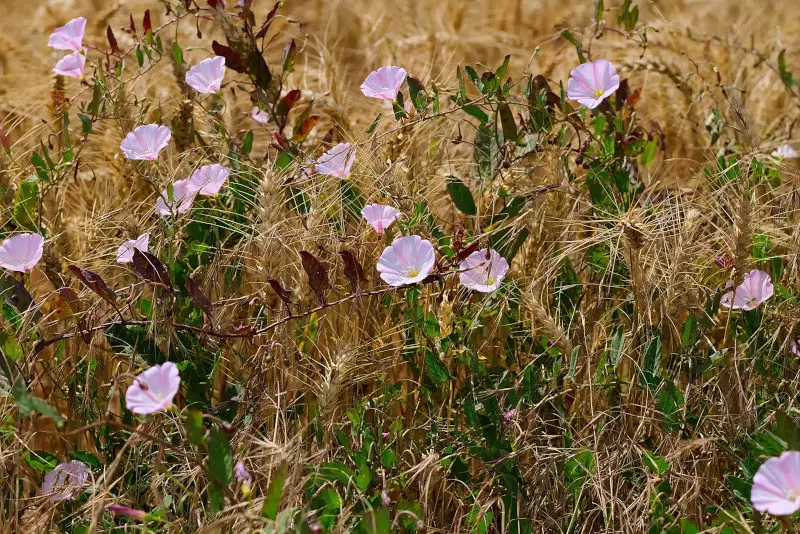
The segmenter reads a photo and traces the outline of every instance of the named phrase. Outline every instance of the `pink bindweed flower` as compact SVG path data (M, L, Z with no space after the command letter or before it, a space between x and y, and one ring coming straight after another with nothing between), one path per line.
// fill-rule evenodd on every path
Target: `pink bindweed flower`
M250 117L254 120L260 124L265 125L269 122L269 114L264 110L263 110L257 106L253 106L250 111Z
M42 486L42 494L46 495L50 495L50 501L55 502L72 499L76 497L80 492L81 488L87 483L89 476L89 470L85 463L76 460L72 460L57 465L54 469L45 475Z
M760 466L753 479L753 484L751 492L751 501L754 508L760 512L766 512L776 515L789 515L800 509L800 451L785 451L778 457L770 458Z
M128 134L122 142L120 147L125 156L129 159L134 160L140 160L153 161L157 159L160 153L168 144L171 138L171 132L168 127L155 124L141 125Z
M172 405L172 400L177 393L181 382L177 366L172 362L166 362L163 364L154 366L139 374L134 380L133 384L127 388L125 398L128 409L137 414L150 414L167 409Z
M130 518L136 521L143 522L147 520L148 514L144 511L131 508L123 505L113 504L109 504L105 507L113 516L122 516Z
M13 271L20 272L29 272L38 262L42 258L43 250L44 238L40 235L36 233L25 233L16 235L5 240L0 246L0 267Z
M221 56L205 59L193 67L186 73L185 80L187 84L198 92L205 94L213 94L220 91L222 82L226 72L225 65L225 58Z
M173 191L173 202L169 201L168 191L164 189L156 201L155 214L162 216L167 216L175 214L181 214L190 210L197 194L197 190L189 184L189 179L175 181L172 185Z
M67 55L57 62L53 72L59 75L70 77L78 79L83 79L86 59L86 56L80 52L74 52Z
M361 213L364 218L375 230L379 234L383 234L386 228L388 228L401 213L401 212L391 206L376 204L370 204L363 207Z
M134 251L136 249L146 252L148 250L150 235L149 233L144 233L135 239L126 241L124 244L119 247L116 259L117 263L129 263L133 261Z
M51 35L49 39L48 46L55 49L64 50L80 51L82 48L82 41L85 31L87 20L83 17L79 17L71 20L63 26L56 29Z
M769 274L763 271L754 269L745 275L742 283L733 292L729 292L723 295L719 304L726 308L749 310L753 310L768 299L773 296L774 290L772 282Z
M317 160L314 169L316 173L346 179L349 175L356 156L354 147L349 143L340 143L321 155Z
M568 98L576 101L589 109L593 109L600 105L605 99L617 90L620 84L620 79L614 66L608 60L598 60L580 65L571 71L567 88Z
M227 167L220 164L212 164L203 166L195 170L189 179L187 186L201 195L206 196L213 196L219 193L220 190L227 180L231 170Z
M434 266L435 260L434 248L430 241L425 240L417 235L396 238L391 246L385 248L379 259L376 267L382 279L391 286L399 286L416 283L426 278Z
M798 152L789 145L782 145L775 149L771 154L772 157L778 160L798 158Z
M800 338L797 339L792 341L791 344L791 352L796 356L800 357Z
M395 66L380 67L377 71L371 72L361 86L361 91L365 96L385 100L391 102L396 100L398 92L407 75L406 71L403 68Z
M716 255L713 261L716 265L721 268L724 268L728 266L729 262L729 261L726 256L722 255Z
M459 264L459 274L460 282L469 289L486 293L495 291L500 285L507 273L509 268L508 262L498 253L492 249L482 249L471 254Z
M507 411L506 411L503 416L503 423L506 427L507 426L511 425L515 419L517 414L516 410L512 409Z

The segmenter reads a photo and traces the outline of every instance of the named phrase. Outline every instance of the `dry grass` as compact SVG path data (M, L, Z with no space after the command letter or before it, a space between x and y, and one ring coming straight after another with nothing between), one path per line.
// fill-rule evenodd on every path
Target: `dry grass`
M746 173L751 161L788 142L798 146L799 98L784 87L777 70L777 53L784 48L791 68L800 73L800 7L788 1L764 7L740 0L709 2L671 0L642 3L640 20L649 26L647 51L611 31L591 44L591 56L611 59L633 89L642 88L635 118L645 127L662 130L666 144L651 166L639 168L646 191L627 213L602 213L592 206L585 191L567 184L555 146L507 169L501 186L530 199L514 227L532 234L513 261L510 276L521 290L519 324L510 326L490 317L474 328L462 320L486 312L486 302L470 296L452 279L421 289L423 311L437 317L443 333L460 331L483 363L508 369L511 382L461 374L439 394L428 394L405 362L403 318L390 310L403 305L403 292L391 292L391 307L374 297L353 300L246 340L205 339L205 358L215 358L214 415L235 407L231 447L254 475L253 503L231 496L222 514L212 514L198 497L208 484L197 453L185 453L183 427L175 414L147 420L121 438L82 428L109 414L121 418L120 393L144 361L113 349L100 333L88 345L74 337L34 355L35 340L18 336L26 352L17 364L27 384L68 419L61 430L42 417L0 430L0 474L11 482L0 491L1 532L61 532L71 524L87 524L93 532L111 532L101 507L111 499L152 510L170 494L173 532L246 532L266 526L258 515L267 488L282 462L290 466L281 508L308 506L307 483L315 467L346 456L336 432L352 433L348 410L369 400L379 408L366 416L374 433L390 431L398 466L363 497L348 496L332 531L347 531L366 500L384 488L394 502L418 500L429 532L470 532L469 510L495 513L491 531L499 531L511 513L531 518L530 532L646 532L653 520L651 493L665 479L672 485L665 512L720 533L725 523L747 533L755 528L725 478L738 473L749 438L775 425L775 411L796 409L798 366L792 362L771 374L758 371L748 347L754 344L786 355L800 315L796 299L777 299L764 310L764 329L745 341L730 334L731 316L723 311L712 317L695 352L681 349L681 328L689 315L701 316L708 296L723 287L730 274L713 265L715 255L732 258L734 278L751 269L754 237L767 235L786 266L783 283L796 293L800 270L796 167L784 165L779 188L717 185L717 155L735 156ZM399 129L386 116L376 137L364 133L382 106L361 96L358 87L371 69L397 63L426 82L452 88L457 64L497 65L511 53L510 77L531 73L565 82L576 63L575 48L559 36L563 28L588 37L594 7L587 1L484 0L334 1L290 1L281 12L302 24L279 21L283 35L268 47L268 63L278 63L288 34L304 46L288 85L303 89L303 101L322 117L309 144L316 147L328 131L360 147L352 179L367 200L385 199L408 215L423 200L446 234L465 222L444 191L447 175L471 176L473 127L463 113ZM68 264L95 270L132 300L152 299L151 290L114 261L118 244L148 230L154 235L151 251L171 255L187 232L153 216L154 191L146 181L186 177L201 160L219 161L253 126L246 92L225 90L222 117L195 106L193 120L203 140L181 154L172 145L157 170L124 160L118 146L133 125L159 119L170 125L184 100L167 58L126 86L111 119L99 121L80 151L75 171L48 189L39 213L49 233L44 259L27 284L44 317L28 317L27 334L37 325L43 339L71 330L70 322L56 317L56 287L80 289L88 325L114 319L113 310L70 276ZM258 317L266 325L285 313L265 280L280 279L302 310L315 307L297 251L311 250L338 275L329 301L349 295L337 252L345 247L357 250L369 278L366 290L383 288L373 266L383 247L365 225L346 221L344 236L329 215L339 210L338 180L320 176L303 183L314 209L303 218L286 203L266 130L257 130L250 169L259 178L249 218L236 220L212 200L202 208L231 239L217 243L212 262L192 273L217 306L212 322L217 331L229 331ZM90 99L92 89L48 74L60 54L44 47L50 31L75 15L88 17L87 43L105 49L105 27L112 25L123 49L133 42L118 29L151 8L154 28L168 19L154 1L51 0L0 4L0 124L11 142L13 156L0 155L3 229L12 231L14 190L32 174L31 156L41 142L59 147L62 109L67 109L76 133L78 103ZM481 383L480 399L510 410L510 390L521 388L526 365L550 380L505 432L512 449L502 461L484 462L456 436L465 430L462 389ZM45 450L63 459L69 451L87 450L102 458L90 498L68 509L39 497L41 476L20 459L31 450ZM664 428L658 396L637 384L651 325L663 332L663 373L684 397L676 428ZM512 357L506 342L519 329L550 340L566 356L579 351L573 378L551 373L551 354L518 344ZM197 39L193 22L163 32L164 42L179 41L190 64L210 55L210 36L221 37L208 21L200 22L204 39ZM555 299L564 260L569 258L584 293L567 314ZM184 341L164 319L168 312L156 304L151 332L161 352L178 355ZM565 481L564 464L585 449L592 451L595 464L575 499ZM598 368L619 325L625 331L615 387ZM607 246L610 265L623 265L627 278L600 275L588 265L587 250ZM516 495L505 494L502 466L512 459L525 485ZM641 466L644 450L667 458L671 470L661 477ZM456 454L465 457L473 485L467 487L445 466ZM706 124L714 108L721 114L721 139L711 146ZM398 402L379 405L386 385L401 383ZM0 396L0 413L15 418L15 400ZM484 214L495 201L489 188L476 201ZM234 402L221 403L230 385L241 386ZM710 353L717 359L704 373L695 369ZM254 9L261 18L271 6L256 0ZM225 282L233 268L242 271L239 283ZM456 370L460 355L454 349L446 361ZM495 309L513 307L506 292ZM102 456L116 438L115 457ZM618 6L606 1L611 21Z

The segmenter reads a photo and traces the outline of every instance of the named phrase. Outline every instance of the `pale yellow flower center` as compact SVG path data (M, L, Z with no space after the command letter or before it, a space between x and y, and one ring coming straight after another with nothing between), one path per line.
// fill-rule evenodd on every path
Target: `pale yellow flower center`
M487 285L491 286L492 285L495 283L495 279L491 277L488 277L487 280Z
M605 92L601 89L597 89L594 93L594 96L597 98L601 97L604 93Z
M792 489L787 490L787 499L791 501L793 501L797 500L800 495L800 491Z
M410 267L407 273L407 276L410 277L415 277L419 274L419 270L413 267Z

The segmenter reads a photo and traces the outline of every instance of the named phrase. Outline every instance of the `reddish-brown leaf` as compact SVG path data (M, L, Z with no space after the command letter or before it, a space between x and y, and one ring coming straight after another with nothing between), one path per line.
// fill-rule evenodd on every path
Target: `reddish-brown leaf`
M350 283L352 293L356 295L359 291L359 283L362 281L366 281L362 267L354 253L349 250L345 249L338 252L344 261L344 274Z
M453 259L453 263L459 263L462 261L476 250L478 249L479 243L478 241L474 241L463 249L457 252Z
M247 68L241 55L233 49L214 40L212 43L212 49L216 55L221 56L225 58L225 66L235 71L241 73L247 73Z
M165 268L158 258L148 252L145 252L138 249L134 249L133 264L134 269L140 277L151 284L158 285L165 287L172 292L173 290L172 284Z
M309 284L316 295L321 304L325 305L325 299L324 292L330 287L327 271L322 263L308 251L302 250L300 253L302 266L309 278Z
M196 282L191 277L187 276L185 286L190 295L194 301L210 319L212 314L213 304L207 296L202 291Z
M132 15L132 14L129 15L130 19L130 26L129 28L132 34L136 35L136 28L134 19Z
M295 142L299 143L305 140L319 120L321 116L313 115L306 118L301 124L296 126L292 139Z
M258 33L255 36L256 39L260 39L266 35L277 12L281 5L281 1L277 1L274 5L272 9L268 14Z
M120 52L117 41L115 37L112 29L109 24L107 27L107 38L111 48L112 53L115 54L121 53Z
M116 305L117 295L106 283L100 275L92 271L73 265L69 266L69 268L72 273L81 280L81 282L104 300L113 305Z
M222 0L208 0L207 4L211 7L215 9L217 9L224 10L225 8L224 1Z
M152 26L151 22L150 9L146 10L143 19L143 31L146 35L148 32L152 33Z
M272 289L289 309L291 305L291 292L287 290L282 287L279 281L271 278L267 280L270 285Z

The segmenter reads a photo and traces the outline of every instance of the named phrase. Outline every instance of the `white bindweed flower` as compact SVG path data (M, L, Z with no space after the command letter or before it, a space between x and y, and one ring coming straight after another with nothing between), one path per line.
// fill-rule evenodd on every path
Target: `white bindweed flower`
M392 244L384 249L377 263L377 269L382 279L391 286L399 286L416 283L426 278L434 266L435 260L434 248L430 241L425 240L417 235L396 238Z
M567 87L567 97L578 102L589 109L593 109L600 105L605 99L617 90L620 84L620 79L614 66L608 60L598 60L582 64L571 71Z
M483 249L474 252L461 262L459 266L459 274L460 282L468 288L477 291L486 293L495 291L500 285L507 273L509 268L509 262L493 249Z

